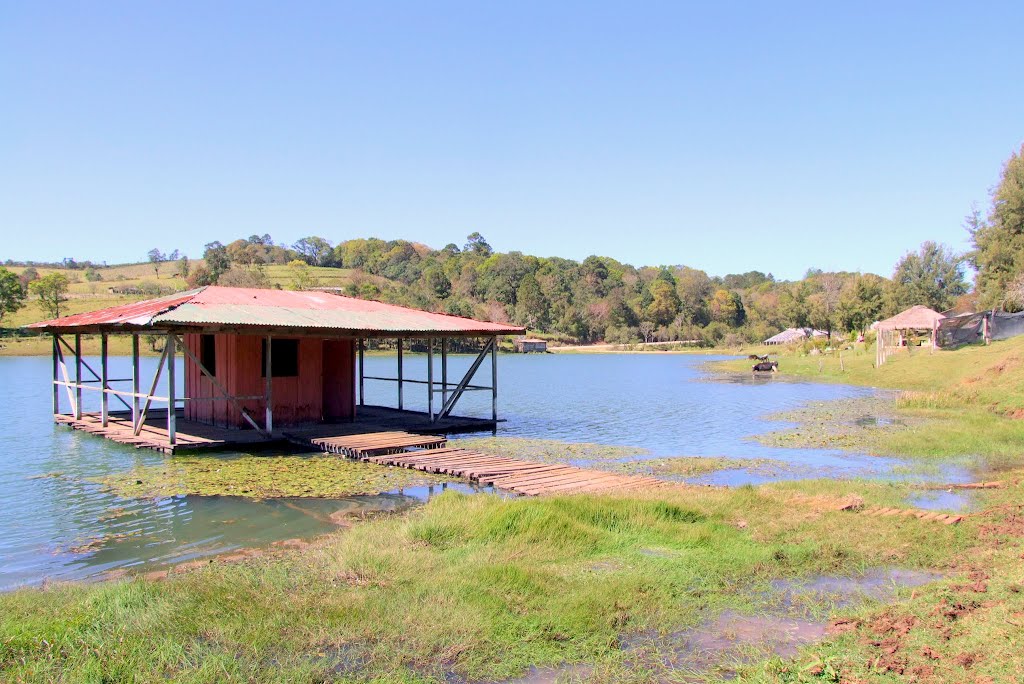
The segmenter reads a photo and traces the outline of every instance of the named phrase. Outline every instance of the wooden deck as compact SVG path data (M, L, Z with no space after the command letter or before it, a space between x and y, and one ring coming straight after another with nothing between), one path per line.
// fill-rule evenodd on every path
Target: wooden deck
M425 472L459 477L479 484L526 495L640 490L671 486L668 482L649 477L616 474L564 465L549 464L506 458L460 448L447 448L445 437L420 435L399 431L361 433L327 436L321 432L291 433L288 438L296 443L326 452L381 465L410 468Z
M151 411L138 436L134 436L131 414L126 412L110 412L107 428L102 426L100 413L85 413L77 421L73 416L62 414L53 416L56 422L127 445L155 450L170 454L179 451L240 448L270 442L255 430L231 430L185 420L181 411L177 412L177 444L173 446L169 444L166 426L166 411Z
M264 444L282 443L288 441L291 434L333 436L383 432L397 430L419 434L429 433L444 434L494 430L497 422L487 419L451 416L432 424L425 413L372 406L360 406L357 420L349 422L326 423L274 431L269 438L254 430L223 428L185 419L183 410L178 409L176 420L176 445L170 446L168 437L166 409L151 409L139 435L133 435L131 415L128 411L110 412L107 428L102 427L100 413L84 413L79 420L68 414L54 415L55 422L127 445L154 450L169 454L206 449L242 449Z
M125 412L111 413L105 429L98 414L85 414L78 420L66 415L54 416L57 422L127 445L170 453L203 449L242 449L268 443L286 441L311 449L384 466L401 467L462 478L483 485L525 495L642 490L672 485L651 477L624 475L557 464L550 464L500 457L466 449L447 447L447 439L436 425L430 434L424 434L429 423L423 414L415 414L403 422L409 429L395 429L403 424L402 412L386 408L375 414L382 419L376 423L366 416L356 422L317 425L284 429L268 439L254 430L231 430L185 420L180 411L177 420L177 445L169 446L165 412L152 412L138 436L133 435L131 416ZM474 423L462 422L463 429Z

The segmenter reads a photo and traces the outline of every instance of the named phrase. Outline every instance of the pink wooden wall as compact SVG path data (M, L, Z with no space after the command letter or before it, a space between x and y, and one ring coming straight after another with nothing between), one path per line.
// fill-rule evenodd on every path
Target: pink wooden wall
M274 427L355 417L355 368L354 345L351 340L325 340L300 337L298 351L298 375L294 377L274 377L272 390ZM234 396L264 396L265 380L262 376L262 336L217 334L215 338L217 369L210 369L225 389ZM186 407L185 418L225 427L250 428L233 403L225 401L188 401ZM223 396L192 360L186 357L185 372L186 397ZM265 400L257 399L240 402L256 422L262 426L265 416ZM185 334L184 342L196 357L201 357L200 334Z

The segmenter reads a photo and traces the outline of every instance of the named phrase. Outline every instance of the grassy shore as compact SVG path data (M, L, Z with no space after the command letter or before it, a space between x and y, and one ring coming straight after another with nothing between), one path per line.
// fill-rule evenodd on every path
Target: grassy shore
M892 401L877 400L871 413L894 422L879 429L854 425L848 418L866 413L862 409L846 410L842 401L811 407L797 416L779 416L803 422L803 427L788 433L788 446L831 446L879 454L917 458L969 460L981 470L1012 468L1020 464L1021 446L1024 442L1024 342L1024 336L983 346L973 346L952 350L915 349L892 356L881 368L875 368L873 348L845 351L841 361L837 353L819 356L783 353L778 357L780 375L899 390ZM750 373L750 362L744 359L715 363L714 368L728 372Z
M772 606L770 580L851 573L877 566L941 569L952 576L926 595L938 601L971 578L961 559L978 555L981 520L953 527L907 519L897 521L828 509L827 500L854 493L870 504L889 505L907 494L901 486L861 483L808 482L738 490L688 489L627 497L567 497L507 501L494 496L446 494L406 516L372 521L328 538L294 556L211 566L176 574L162 582L135 580L18 591L0 597L0 673L6 681L333 681L426 682L493 680L521 675L529 666L581 662L590 663L589 681L649 681L665 668L656 657L639 661L620 645L649 629L663 634L697 625L726 609L754 613ZM803 661L857 670L849 649L871 651L845 633L804 653ZM742 671L755 678L786 677L803 669L774 662L748 664ZM978 662L976 672L1000 674L1023 662L1011 653L1009 661ZM792 494L812 495L827 505L793 504ZM1010 491L987 492L991 505L1005 504ZM827 605L800 609L805 617L829 611ZM860 608L857 619L868 626L870 613Z

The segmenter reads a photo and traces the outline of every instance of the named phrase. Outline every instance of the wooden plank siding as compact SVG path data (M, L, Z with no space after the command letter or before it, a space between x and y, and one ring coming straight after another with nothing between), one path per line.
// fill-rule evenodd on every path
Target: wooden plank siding
M328 340L304 337L298 339L298 376L273 378L273 411L275 425L286 426L330 420L355 418L355 367L354 344L352 340ZM215 335L216 368L208 369L232 396L264 396L266 380L263 376L263 336L219 333ZM245 429L249 427L235 403L225 400L209 378L202 374L197 364L186 356L185 369L185 396L199 400L186 402L185 419L221 427ZM250 399L238 402L261 424L265 410L265 400ZM183 336L183 342L196 357L201 358L201 334L190 333Z

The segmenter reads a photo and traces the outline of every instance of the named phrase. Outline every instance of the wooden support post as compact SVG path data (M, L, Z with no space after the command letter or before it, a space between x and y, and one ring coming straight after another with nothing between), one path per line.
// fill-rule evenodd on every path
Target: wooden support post
M434 423L433 398L433 338L427 338L427 382L428 404L428 414L430 422Z
M101 357L100 361L101 367L101 425L108 428L109 418L109 395L107 391L108 387L109 374L108 369L108 333L101 333Z
M69 372L67 366L62 350L58 343L57 350L57 359L60 372L67 395L72 417L77 414L76 403ZM55 336L61 344L64 339Z
M75 411L74 415L76 420L81 419L82 411L82 382L81 339L81 334L75 333L75 354L76 384L75 393L76 397L75 406Z
M365 393L364 378L365 374L364 370L365 338L359 338L358 343L359 398L359 406L365 406Z
M497 371L497 336L491 338L492 387L492 420L497 421L497 380L498 376Z
M447 352L448 338L442 336L441 343L441 371L442 393L442 407L447 401L448 384L447 365Z
M273 400L272 359L272 337L268 335L266 339L265 370L265 402L266 406L265 417L265 429L268 435L273 433L273 413L272 404Z
M404 407L403 396L403 342L402 338L398 338L397 341L398 345L397 354L397 373L398 395L398 409L402 411Z
M57 416L60 412L59 391L59 385L57 384L59 380L58 358L59 346L57 335L53 333L52 338L53 345L52 350L52 370L53 382L52 391L53 389L52 402L53 414Z
M350 396L353 403L351 414L348 418L351 420L355 419L357 412L357 402L355 379L353 376L353 382L350 386L352 393ZM357 348L356 344L352 344L350 348L351 350L348 361L354 373L357 366Z
M463 377L456 386L447 400L442 407L439 414L439 418L447 417L460 399L466 388L496 343L496 338L491 338L484 346Z
M132 333L132 365L133 373L132 377L133 387L132 415L133 429L137 427L139 423L140 413L140 370L139 335L136 333Z
M169 445L173 447L176 443L176 390L175 386L176 380L175 364L176 358L176 336L172 333L167 333L165 340L165 345L167 349L168 395L167 421L168 439Z
M141 432L144 423L150 406L154 398L169 350L166 344L157 365L151 386L146 396L146 400L142 407L138 420L134 427L134 436L138 436Z

